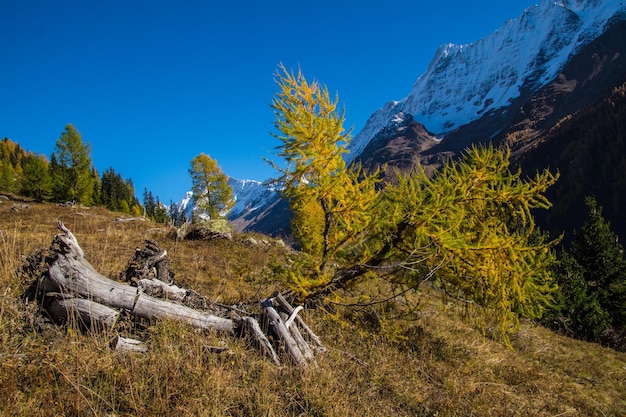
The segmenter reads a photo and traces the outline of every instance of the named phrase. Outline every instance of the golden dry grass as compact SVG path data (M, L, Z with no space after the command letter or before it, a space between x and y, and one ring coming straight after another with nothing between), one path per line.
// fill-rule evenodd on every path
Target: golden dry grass
M338 307L332 311L307 310L304 318L321 337L329 352L318 358L318 369L278 368L261 356L245 339L233 339L165 321L150 324L143 336L151 348L147 354L117 354L108 347L116 331L103 334L81 334L70 327L43 325L34 305L24 305L19 299L28 284L16 271L29 253L49 245L56 232L55 221L60 218L76 236L93 266L103 274L114 278L124 267L136 247L149 237L168 250L177 282L223 303L260 299L282 286L272 278L270 264L284 261L285 251L278 244L261 247L244 244L242 235L231 241L191 242L173 240L170 232L148 222L114 223L115 214L99 208L81 209L34 204L15 212L7 202L0 204L0 416L472 416L626 416L626 355L600 346L566 338L528 322L513 337L511 350L489 339L463 320L454 305L445 306L428 289L412 298L419 297L420 309L408 317L395 319L389 317L402 312L400 306L386 305L358 309ZM211 353L207 347L224 344L230 347L229 353Z

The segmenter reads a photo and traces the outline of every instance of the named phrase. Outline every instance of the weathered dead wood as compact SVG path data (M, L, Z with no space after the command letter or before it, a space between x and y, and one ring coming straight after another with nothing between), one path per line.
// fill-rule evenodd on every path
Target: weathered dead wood
M203 346L203 351L207 352L218 353L229 352L231 351L229 347L225 346Z
M305 307L301 306L298 306L291 312L289 316L286 316L285 320L285 324L287 328L291 328L290 327L293 322L297 317L297 314Z
M272 359L275 364L280 365L280 360L278 356L271 343L262 331L258 321L251 317L244 317L242 320L245 327L251 336L256 342L260 350L265 353L268 357Z
M58 227L66 234L54 236L59 245L60 253L58 257L49 268L49 275L51 280L64 291L73 294L77 294L84 298L118 309L124 309L139 317L151 319L160 318L167 318L189 323L195 326L207 329L215 329L232 333L233 329L232 321L166 301L154 298L142 293L135 287L108 279L97 272L84 257L84 253L80 247L75 237L61 222Z
M174 275L171 271L171 266L165 249L160 248L157 242L147 239L144 243L144 248L136 248L133 258L129 261L125 271L120 274L120 279L132 283L136 285L137 281L144 279L156 278L168 284L173 284Z
M76 238L61 222L57 222L58 227L64 234L55 235L52 246L58 251L58 256L48 269L48 275L52 282L65 291L78 294L84 298L91 299L113 308L132 310L139 291L127 285L110 280L97 272L84 257L84 253Z
M91 329L111 329L116 322L120 314L119 311L88 299L76 298L62 299L54 299L48 306L48 310L52 317L56 320L66 321L75 318L79 320L81 325Z
M278 314L285 323L285 326L288 330L293 338L305 359L309 362L313 362L316 366L317 365L311 349L307 343L299 330L296 325L289 326L288 320L289 318L286 313L282 312Z
M116 344L114 349L118 352L135 352L144 353L148 351L147 346L141 341L135 339L119 336Z
M147 219L140 217L133 217L131 218L115 218L114 221L117 222L125 222L140 221L144 221Z
M181 305L152 297L144 293L140 293L135 305L131 313L139 317L150 319L163 319L165 318L187 323L199 328L208 329L213 329L224 332L233 333L233 321L200 311Z
M274 333L280 340L285 350L296 365L301 366L307 366L307 361L299 346L282 319L274 307L271 298L269 298L264 300L261 304L269 321L269 324Z
M170 285L158 279L154 278L152 279L142 279L137 282L138 289L144 293L151 296L168 300L180 302L183 303L188 294L188 290L179 287L175 285Z
M18 359L23 360L28 359L29 355L27 354L21 354L17 353L13 354L7 353L0 353L0 359L5 358L14 359Z
M305 332L308 337L315 345L315 349L321 352L326 352L325 348L318 336L314 333L304 321L301 317L296 315L294 319L298 326ZM293 315L294 309L281 293L277 293L273 296L278 303L288 314Z
M135 288L109 279L97 273L89 263L83 257L76 257L69 253L67 256L61 256L51 265L48 271L51 280L61 289L71 294L77 294L85 298L93 299L98 302L114 308L132 310L139 291Z
M303 307L293 308L279 293L261 302L262 313L254 316L236 307L221 307L219 315L206 309L208 304L217 309L217 304L208 303L206 298L191 290L182 288L157 278L161 274L169 279L173 277L166 251L155 242L147 240L145 249L137 249L126 270L120 277L132 276L130 280L135 286L114 281L98 273L84 257L84 253L76 238L62 223L57 222L59 229L64 233L55 236L51 248L31 255L26 269L37 276L32 286L37 288L36 299L46 306L52 316L66 321L73 317L79 318L82 327L113 329L122 310L138 317L150 320L157 319L169 319L190 324L198 328L215 330L234 335L249 334L262 352L280 366L281 360L277 352L277 346L281 347L295 365L303 366L316 362L308 340L314 340L316 350L324 350L318 337L311 331L298 314ZM118 350L144 351L145 347L133 339L118 338ZM260 319L269 325L274 337L268 337L259 323ZM227 313L230 318L221 317ZM303 337L301 329L306 333Z
M156 278L150 279L142 279L136 282L136 284L140 291L154 297L176 302L191 308L203 310L207 308L211 303L204 297L192 290L178 287L178 286L168 284Z

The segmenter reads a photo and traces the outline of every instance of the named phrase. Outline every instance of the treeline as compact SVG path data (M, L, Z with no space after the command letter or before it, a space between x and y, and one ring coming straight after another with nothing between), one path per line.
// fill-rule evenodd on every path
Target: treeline
M132 179L125 179L110 166L100 177L92 162L90 145L84 142L80 133L73 125L68 124L58 139L54 150L49 160L44 155L24 150L18 143L6 138L0 141L0 192L19 195L32 198L36 201L63 203L68 202L92 206L103 206L111 210L121 212L135 216L143 216L160 223L168 222L167 208L149 190L144 190L144 205L137 199Z

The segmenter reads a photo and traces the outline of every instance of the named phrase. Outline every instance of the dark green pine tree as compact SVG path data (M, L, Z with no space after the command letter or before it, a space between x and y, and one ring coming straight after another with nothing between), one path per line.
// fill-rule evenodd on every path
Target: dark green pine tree
M52 200L54 201L61 202L68 201L68 197L70 193L69 188L69 182L65 180L68 177L67 168L58 163L56 154L52 153L50 160L49 171L52 184L51 188L52 190Z
M187 223L187 218L184 209L178 204L170 200L169 208L168 213L168 217L173 225L177 227Z
M102 175L100 191L100 198L104 206L111 210L136 215L141 215L140 205L134 194L134 187L131 179L125 180L117 173L110 166Z
M609 323L608 313L601 307L597 292L592 291L586 279L585 268L579 264L572 254L566 251L562 255L555 272L560 290L555 297L556 303L554 309L546 315L545 322L565 331L569 336L591 341L598 341L602 332L606 329Z
M146 188L144 188L143 199L143 204L145 209L146 217L151 218L149 219L154 219L156 204L154 197L151 191L150 191Z
M144 190L143 199L146 217L147 217L155 222L165 224L168 220L168 212L167 208L160 200L158 196L155 198L152 192L145 188Z
M93 190L92 193L92 201L94 205L102 205L101 193L101 189L100 176L98 172L95 168L92 168L90 176Z
M601 333L610 326L623 327L626 323L626 263L624 259L624 250L617 237L610 229L610 223L606 222L602 215L602 211L593 197L587 197L585 201L589 211L589 217L580 232L576 233L570 247L562 254L557 272L557 277L560 288L560 302L556 309L575 337L595 341L599 340Z
M624 318L626 303L622 301L626 284L626 263L624 259L624 249L615 233L610 228L610 223L606 222L602 215L602 208L598 207L594 198L588 196L586 203L589 210L589 218L583 227L580 233L575 236L571 251L573 256L585 270L585 277L592 293L597 293L598 300L601 306L609 313L612 325L624 325Z
M164 224L167 223L168 219L168 210L166 206L161 202L158 196L157 195L155 203L154 218L155 222Z

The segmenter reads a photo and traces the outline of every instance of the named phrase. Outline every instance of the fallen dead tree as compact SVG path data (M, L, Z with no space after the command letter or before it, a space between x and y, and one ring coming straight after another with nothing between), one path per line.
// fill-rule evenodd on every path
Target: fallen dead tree
M149 240L144 248L136 250L127 267L118 277L126 282L109 279L96 271L87 260L76 238L60 221L56 223L62 233L55 236L50 248L31 255L28 259L24 269L35 277L27 298L31 300L36 299L55 322L65 323L72 317L84 328L94 331L103 329L114 330L122 313L148 320L166 319L185 323L201 329L216 331L234 337L246 336L254 340L259 349L279 366L282 362L281 357L285 357L298 366L316 364L314 352L324 352L324 346L298 314L302 307L293 308L281 294L276 294L261 301L258 306L259 313L252 314L235 307L215 306L196 292L174 285L167 252L159 247L157 243ZM118 349L125 351L145 351L146 347L141 341L120 337L117 344Z

